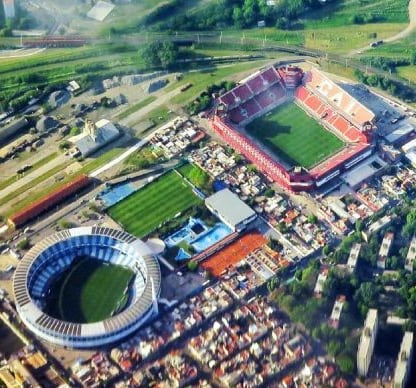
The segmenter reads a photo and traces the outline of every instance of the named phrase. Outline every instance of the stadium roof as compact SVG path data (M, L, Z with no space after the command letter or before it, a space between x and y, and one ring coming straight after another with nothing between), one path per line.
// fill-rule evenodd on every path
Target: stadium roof
M255 211L243 202L237 195L233 193L228 189L224 189L205 199L205 204L210 208L222 218L229 224L235 227L246 220L256 215Z

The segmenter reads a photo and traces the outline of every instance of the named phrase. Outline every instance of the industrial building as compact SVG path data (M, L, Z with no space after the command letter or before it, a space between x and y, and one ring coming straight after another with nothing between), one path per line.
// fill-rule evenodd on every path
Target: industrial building
M106 145L120 136L120 133L113 123L106 119L102 119L95 123L89 120L86 121L83 131L79 134L68 139L69 142L73 144L73 148L70 150L70 154L75 157L80 156L85 157L91 154Z
M248 224L255 220L257 216L256 212L247 205L235 194L228 189L224 189L205 199L205 204L210 211L217 216L234 231L240 231L246 228Z

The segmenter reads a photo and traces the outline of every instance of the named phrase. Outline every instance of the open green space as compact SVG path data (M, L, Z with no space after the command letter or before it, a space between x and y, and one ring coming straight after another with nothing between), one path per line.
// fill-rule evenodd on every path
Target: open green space
M58 154L57 152L54 152L38 161L33 164L29 171L30 172L32 172L38 168L41 167L45 164L56 158ZM11 184L19 179L18 173L5 179L0 182L0 190L1 190L7 187Z
M278 107L269 114L253 121L246 127L250 135L257 139L268 147L274 153L292 165L298 165L309 168L331 155L342 148L344 143L334 135L323 128L319 123L309 116L299 107L293 103L289 103Z
M177 169L179 173L187 179L195 186L199 189L203 190L205 194L212 192L212 182L207 172L203 170L198 166L191 163L188 163L183 165Z
M67 161L54 167L48 171L34 178L30 181L19 188L17 192L12 192L5 196L0 199L0 206L3 205L12 200L22 193L27 192L32 195L26 197L27 201L18 201L16 205L17 209L13 211L17 211L24 207L27 204L35 201L36 199L29 190L33 188L47 179L51 177L59 172L63 170L71 163ZM47 193L50 190L52 190L49 185Z
M128 300L128 295L124 292L135 275L131 269L116 265L108 264L94 258L86 257L81 258L77 258L75 263L66 271L60 276L52 287L51 298L48 305L48 312L56 318L72 322L85 323L90 323L100 321L110 317L119 312L124 308Z
M404 23L408 22L408 0L343 0L333 2L318 10L308 13L302 20L303 24L307 29L314 28L329 28L361 24L365 23L370 24L399 23Z
M201 203L201 199L194 194L191 188L175 171L171 171L154 181L117 204L108 209L108 214L130 233L138 237L144 237L157 227L190 207Z
M267 61L264 60L260 61L255 61L219 66L193 72L185 73L179 82L175 82L165 88L165 91L168 92L178 87L189 83L193 85L185 91L172 98L172 103L180 104L184 104L188 102L209 85L220 81L228 77L228 78L238 73L253 69L259 68L265 65Z

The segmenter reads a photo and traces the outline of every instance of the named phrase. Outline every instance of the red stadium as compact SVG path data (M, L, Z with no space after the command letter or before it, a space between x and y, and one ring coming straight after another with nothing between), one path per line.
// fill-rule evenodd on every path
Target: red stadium
M367 157L372 153L371 139L374 127L374 114L321 72L314 68L306 72L297 67L269 67L255 73L221 96L217 99L215 113L211 119L212 128L220 137L257 166L257 168L273 181L285 189L296 192L312 190L318 188ZM293 101L325 128L343 141L345 145L340 151L323 160L309 169L293 166L288 168L246 136L243 130L247 124L259 117L264 115L287 101Z

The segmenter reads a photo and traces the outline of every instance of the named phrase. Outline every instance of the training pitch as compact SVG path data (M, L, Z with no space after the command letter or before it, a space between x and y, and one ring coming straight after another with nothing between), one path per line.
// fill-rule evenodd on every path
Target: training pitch
M128 232L138 237L144 237L165 221L175 217L175 215L189 208L190 206L200 204L202 200L194 194L191 188L175 171L171 171L146 186L115 205L108 209L108 214L122 226Z
M344 144L338 137L326 130L316 121L294 103L287 103L278 107L266 115L254 120L246 126L248 133L266 146L271 151L291 165L296 166L301 166L308 169L342 149Z
M128 301L128 295L127 288L135 273L131 269L116 265L105 263L97 259L85 257L78 260L66 271L62 274L52 287L50 300L48 308L51 315L59 319L71 322L82 323L89 323L101 321L114 315L121 311L125 306Z

